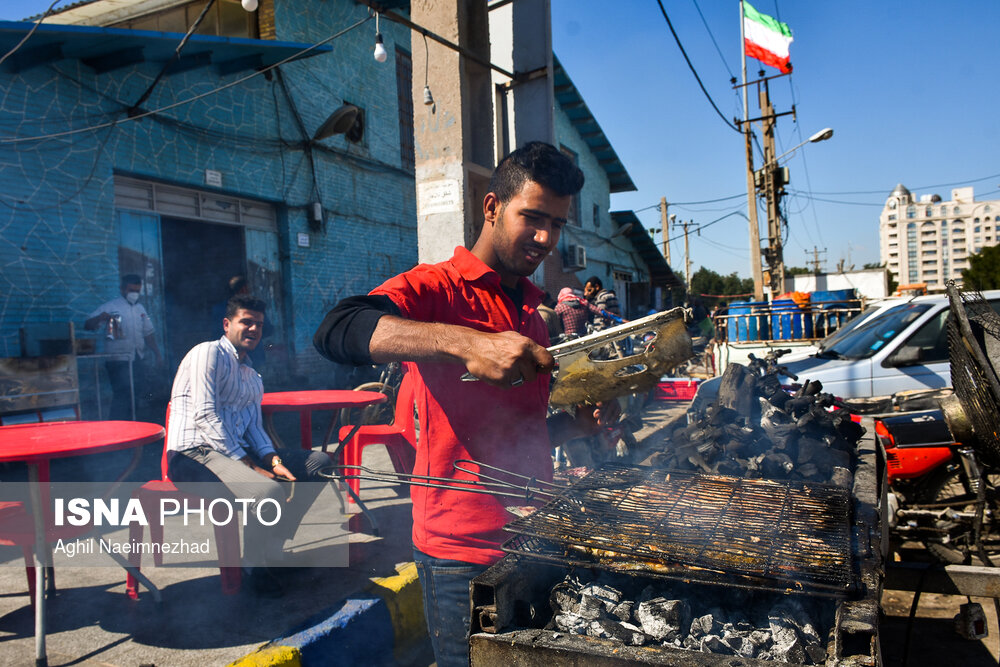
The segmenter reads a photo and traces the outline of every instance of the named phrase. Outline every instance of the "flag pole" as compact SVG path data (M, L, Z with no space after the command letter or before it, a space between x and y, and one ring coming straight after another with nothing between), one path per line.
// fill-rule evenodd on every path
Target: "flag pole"
M763 300L763 275L761 266L760 235L757 214L751 127L749 122L747 80L746 49L744 29L744 1L740 0L739 4L740 14L740 41L742 72L743 118L742 128L745 140L747 175L749 237L751 270L754 288L754 300L759 301Z

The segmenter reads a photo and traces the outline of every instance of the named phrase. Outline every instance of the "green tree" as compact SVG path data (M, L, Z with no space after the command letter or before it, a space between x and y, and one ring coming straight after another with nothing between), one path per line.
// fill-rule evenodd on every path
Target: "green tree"
M811 274L812 270L804 267L786 266L784 270L785 276L789 277L797 275Z
M969 268L962 271L963 286L967 289L987 290L1000 288L1000 246L987 246L977 253L968 256Z
M701 295L721 296L721 300L729 301L729 296L752 294L753 290L753 282L751 278L741 279L736 272L727 275L723 275L701 266L691 277L690 291L693 298L706 298Z

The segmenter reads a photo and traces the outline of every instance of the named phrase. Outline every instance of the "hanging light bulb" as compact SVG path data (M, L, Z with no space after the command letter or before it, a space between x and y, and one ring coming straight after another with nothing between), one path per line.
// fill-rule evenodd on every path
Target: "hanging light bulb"
M382 63L387 60L387 52L384 45L381 33L376 33L376 40L373 54L374 58L377 62ZM256 0L248 0L252 2Z
M258 9L258 0L241 0L241 4L245 11L252 12Z
M434 104L434 102L431 91L428 85L425 85L423 92L423 101L424 105L429 106Z
M387 57L387 52L384 45L382 35L379 29L379 15L376 11L375 17L376 21L376 38L373 56L377 62L382 63L386 61Z

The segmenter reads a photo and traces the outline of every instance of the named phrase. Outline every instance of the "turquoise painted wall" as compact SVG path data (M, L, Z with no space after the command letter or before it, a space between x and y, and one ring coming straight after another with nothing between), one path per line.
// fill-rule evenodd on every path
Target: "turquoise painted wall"
M290 353L289 380L305 386L333 386L332 366L319 358L310 345L313 332L326 311L343 296L363 292L416 263L416 223L413 173L401 160L394 49L409 50L409 31L384 21L381 27L391 59L381 65L373 60L374 22L370 21L330 43L334 51L282 66L280 76L259 76L231 88L147 118L59 138L11 144L11 139L51 134L125 118L124 109L141 96L159 71L159 65L146 63L98 74L76 59L64 59L15 72L0 72L0 356L19 355L18 329L26 324L73 320L80 329L89 311L117 293L121 234L112 194L115 173L204 190L206 168L223 173L222 193L267 201L278 208L277 258L281 273L284 307L284 341ZM348 0L299 0L278 3L275 22L278 41L313 44L366 17L367 9ZM142 107L155 109L205 93L246 75L248 70L223 76L209 66L165 77ZM346 100L365 110L365 140L355 145L340 136L321 141L309 161L293 106L308 134ZM309 228L310 205L318 199L324 204L325 222L320 231ZM298 233L310 234L310 248L296 245Z

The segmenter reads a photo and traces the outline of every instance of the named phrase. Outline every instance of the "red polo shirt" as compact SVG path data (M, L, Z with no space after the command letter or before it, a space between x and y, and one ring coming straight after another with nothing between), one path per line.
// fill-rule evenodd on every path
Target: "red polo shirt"
M474 476L454 471L453 461L468 458L542 480L552 480L552 465L545 419L549 392L549 374L541 374L534 382L503 390L483 382L461 382L465 368L457 363L406 363L413 382L420 427L414 474L467 480ZM500 276L467 250L459 246L450 260L434 265L421 265L389 280L370 293L389 296L407 319L460 325L488 332L517 331L544 346L548 344L547 328L536 309L544 294L525 278L520 279L524 303L519 313L501 287ZM506 504L525 504L517 499L500 499L487 495L414 486L411 491L413 506L413 545L432 557L489 565L504 555L497 547L508 536L500 529L513 518L504 508Z

